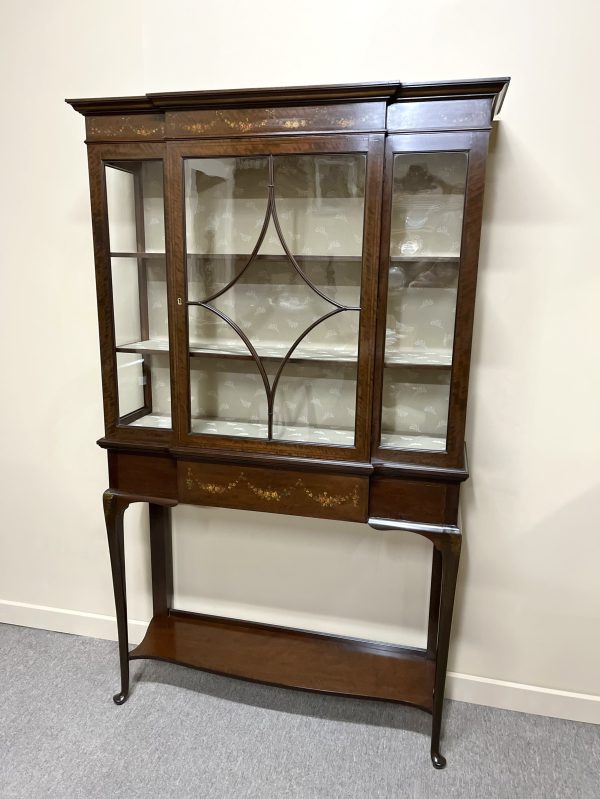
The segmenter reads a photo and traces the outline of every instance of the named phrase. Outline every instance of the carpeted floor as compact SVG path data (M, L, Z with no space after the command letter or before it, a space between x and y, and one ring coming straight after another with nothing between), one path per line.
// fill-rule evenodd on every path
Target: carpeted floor
M345 699L253 685L166 664L138 661L132 664L133 693L123 707L114 706L110 696L118 687L117 648L110 642L0 624L0 799L122 799L398 799L402 798L519 799L600 799L600 727L497 710L456 702L447 702L443 751L449 761L445 771L434 771L429 760L429 717L419 711L389 704Z

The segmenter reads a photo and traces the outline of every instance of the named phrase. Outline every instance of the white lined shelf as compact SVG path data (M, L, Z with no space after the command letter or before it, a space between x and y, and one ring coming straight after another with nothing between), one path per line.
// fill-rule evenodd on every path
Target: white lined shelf
M321 427L302 425L293 426L275 423L273 427L273 436L274 440L347 446L352 446L354 442L354 429ZM205 419L192 419L191 426L191 432L196 434L215 435L250 438L267 439L267 423L237 420ZM132 422L127 426L161 429L171 429L172 421L170 416L154 414L149 414Z
M339 363L356 363L358 355L357 351L347 347L325 348L299 345L290 356L290 361L314 361L318 362L329 361ZM252 357L244 343L232 341L220 344L209 342L204 342L200 344L191 345L189 351L191 356L241 357ZM254 345L260 358L282 360L288 352L290 346L271 343Z
M435 367L450 368L452 364L452 352L438 350L408 351L386 354L384 365L388 367ZM357 350L348 347L328 348L299 345L291 356L290 361L303 361L326 362L345 364L355 364L358 356ZM205 357L251 359L252 356L243 342L228 341L220 343L212 342L203 342L193 343L188 350L191 357ZM169 341L160 339L154 339L129 343L115 348L118 353L169 354ZM286 345L266 344L255 347L261 358L282 360L289 349Z
M115 351L122 353L133 353L152 354L169 353L169 341L161 339L153 339L147 340L139 341L128 344L117 346Z
M352 446L354 442L354 429L275 424L273 426L274 440L314 443L342 446ZM208 419L192 419L191 432L195 434L267 439L267 427L265 423L236 420ZM382 448L418 451L444 451L446 447L446 439L442 437L388 433L382 433L380 444ZM129 427L144 427L156 429L172 429L172 416L149 414L130 423Z
M354 430L350 429L273 424L274 440L345 446L352 446L354 442ZM203 419L192 419L191 432L196 434L263 439L267 440L267 424L237 420ZM381 448L420 451L443 451L447 448L445 438L422 435L414 435L381 433ZM149 414L130 423L129 427L145 427L155 429L172 429L172 417L153 414Z
M147 252L110 252L110 258L134 258L165 259L166 255L164 251L162 252L151 251Z
M405 350L407 351L386 352L384 366L424 366L443 367L450 368L452 365L452 351L436 350Z
M129 423L128 427L144 427L156 429L172 429L172 421L171 416L153 414L149 414Z
M310 426L306 425L288 425L273 423L273 439L277 440L310 443L352 446L354 442L354 429ZM192 433L267 439L267 424L263 423L234 420L208 419L192 419L191 429Z
M445 451L446 447L446 439L442 437L436 437L418 434L414 435L390 433L381 433L380 447L385 448L404 450L433 451Z

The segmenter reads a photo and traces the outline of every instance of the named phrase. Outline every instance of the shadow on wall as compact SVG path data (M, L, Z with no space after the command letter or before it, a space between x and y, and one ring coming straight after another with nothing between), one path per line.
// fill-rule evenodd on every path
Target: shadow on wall
M305 627L378 640L391 638L411 645L424 645L426 640L431 544L421 537L404 533L380 533L366 525L254 512L181 506L174 511L174 564L176 601L184 609L233 616L296 627Z
M548 513L531 525L527 523L530 490L524 484L511 503L499 496L496 503L497 517L489 530L480 530L479 535L485 536L500 529L501 535L483 549L478 542L469 539L469 529L464 530L465 534L455 609L454 640L461 640L463 607L472 608L483 590L477 579L478 572L485 574L485 594L494 597L495 614L484 623L485 608L479 609L481 624L473 625L472 610L469 629L478 629L481 634L477 641L477 648L492 653L493 667L486 670L486 677L527 683L531 674L546 675L540 687L594 694L598 691L597 674L591 682L589 664L600 663L600 636L581 634L582 629L595 630L600 602L600 583L597 572L600 555L600 538L593 552L579 545L580 532L572 520L588 518L590 527L598 529L600 486L599 482L558 507L553 507L553 494L548 495ZM463 499L466 515L477 505L478 485L471 481L465 488ZM485 506L493 511L493 507L486 496ZM578 607L577 619L573 618L573 607ZM465 598L466 585L471 595ZM590 593L590 586L596 586L594 593ZM474 642L463 641L466 647ZM489 630L489 644L485 639ZM565 675L571 676L565 684Z

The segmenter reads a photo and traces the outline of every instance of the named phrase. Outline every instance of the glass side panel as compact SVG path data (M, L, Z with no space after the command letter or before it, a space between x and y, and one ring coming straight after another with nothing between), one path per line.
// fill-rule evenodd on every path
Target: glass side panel
M381 446L398 449L444 450L446 439L450 378L450 371L446 369L430 368L411 368L396 367L392 369L386 369L382 402L382 421Z
M171 428L171 400L164 217L162 161L105 162L109 234L111 253L111 270L119 407L119 423L139 427Z
M190 430L196 433L351 446L354 442L366 156L345 154L329 156L304 155L244 158L186 159L185 164L188 306L191 408Z
M107 165L105 170L110 246L112 251L123 252L137 252L135 204L135 172Z
M381 446L397 449L445 450L461 241L468 158L466 153L458 152L396 154L394 158L392 209L383 395Z

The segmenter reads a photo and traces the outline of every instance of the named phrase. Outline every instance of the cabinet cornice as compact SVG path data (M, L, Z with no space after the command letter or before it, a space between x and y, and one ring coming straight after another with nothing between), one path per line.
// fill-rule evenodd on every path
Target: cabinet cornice
M244 108L266 106L319 105L352 102L384 101L391 103L407 100L478 97L495 97L495 112L499 111L510 78L493 78L489 79L417 83L387 82L270 88L258 88L156 93L127 97L66 99L67 103L84 116L116 115L217 108Z

